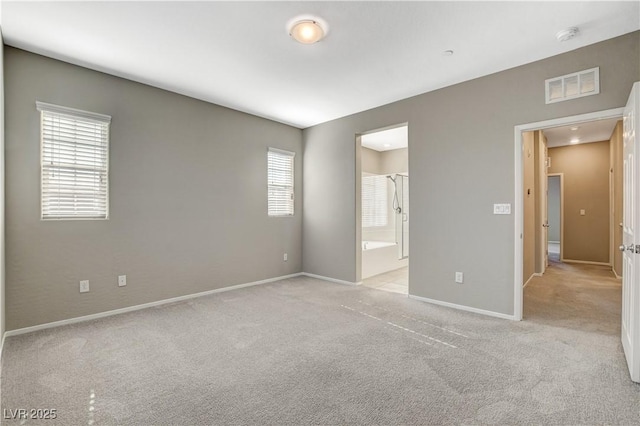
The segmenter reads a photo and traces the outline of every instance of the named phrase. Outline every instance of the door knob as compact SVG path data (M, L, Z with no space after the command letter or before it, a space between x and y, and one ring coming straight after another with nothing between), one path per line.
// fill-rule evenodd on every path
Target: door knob
M628 245L630 246L626 246L623 244L624 245L620 245L619 248L620 251L623 252L626 250L631 252L635 252L635 245L633 244Z

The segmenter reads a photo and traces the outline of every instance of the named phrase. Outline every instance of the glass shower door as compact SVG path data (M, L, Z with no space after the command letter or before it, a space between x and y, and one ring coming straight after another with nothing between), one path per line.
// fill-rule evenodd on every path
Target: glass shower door
M401 242L402 240L401 249L401 258L409 258L409 177L407 176L401 175L402 188L401 205L402 212L401 215Z

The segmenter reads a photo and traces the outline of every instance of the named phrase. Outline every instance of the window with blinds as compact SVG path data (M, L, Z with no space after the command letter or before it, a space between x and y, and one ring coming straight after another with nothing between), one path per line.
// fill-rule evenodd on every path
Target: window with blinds
M363 176L361 185L362 203L362 227L383 227L388 225L387 185L387 179L385 175L375 175L371 176Z
M267 161L268 165L268 216L292 216L294 213L294 163L295 153L268 147Z
M109 210L108 181L109 128L111 117L104 115L38 102L37 107L41 114L41 219L107 219Z

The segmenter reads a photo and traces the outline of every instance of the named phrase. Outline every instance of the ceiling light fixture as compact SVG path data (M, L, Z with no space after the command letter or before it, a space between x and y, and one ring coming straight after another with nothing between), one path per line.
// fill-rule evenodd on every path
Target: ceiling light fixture
M312 19L304 19L293 22L288 28L290 37L303 44L312 44L317 42L324 38L326 32L325 30L318 20Z
M570 141L571 144L578 144L580 141L580 139L578 138L572 138Z
M559 31L556 35L556 39L557 37L558 41L563 42L567 41L576 37L579 31L580 30L576 27L572 27Z

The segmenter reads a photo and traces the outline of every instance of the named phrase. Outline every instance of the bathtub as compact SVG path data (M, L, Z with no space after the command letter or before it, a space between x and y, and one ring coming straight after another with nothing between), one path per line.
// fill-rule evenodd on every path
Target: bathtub
M369 250L381 248L391 246L397 246L397 244L392 242L374 241L362 241L362 250Z
M408 259L399 259L399 249L398 244L394 242L372 241L362 241L362 280L372 276L404 267L408 265Z

